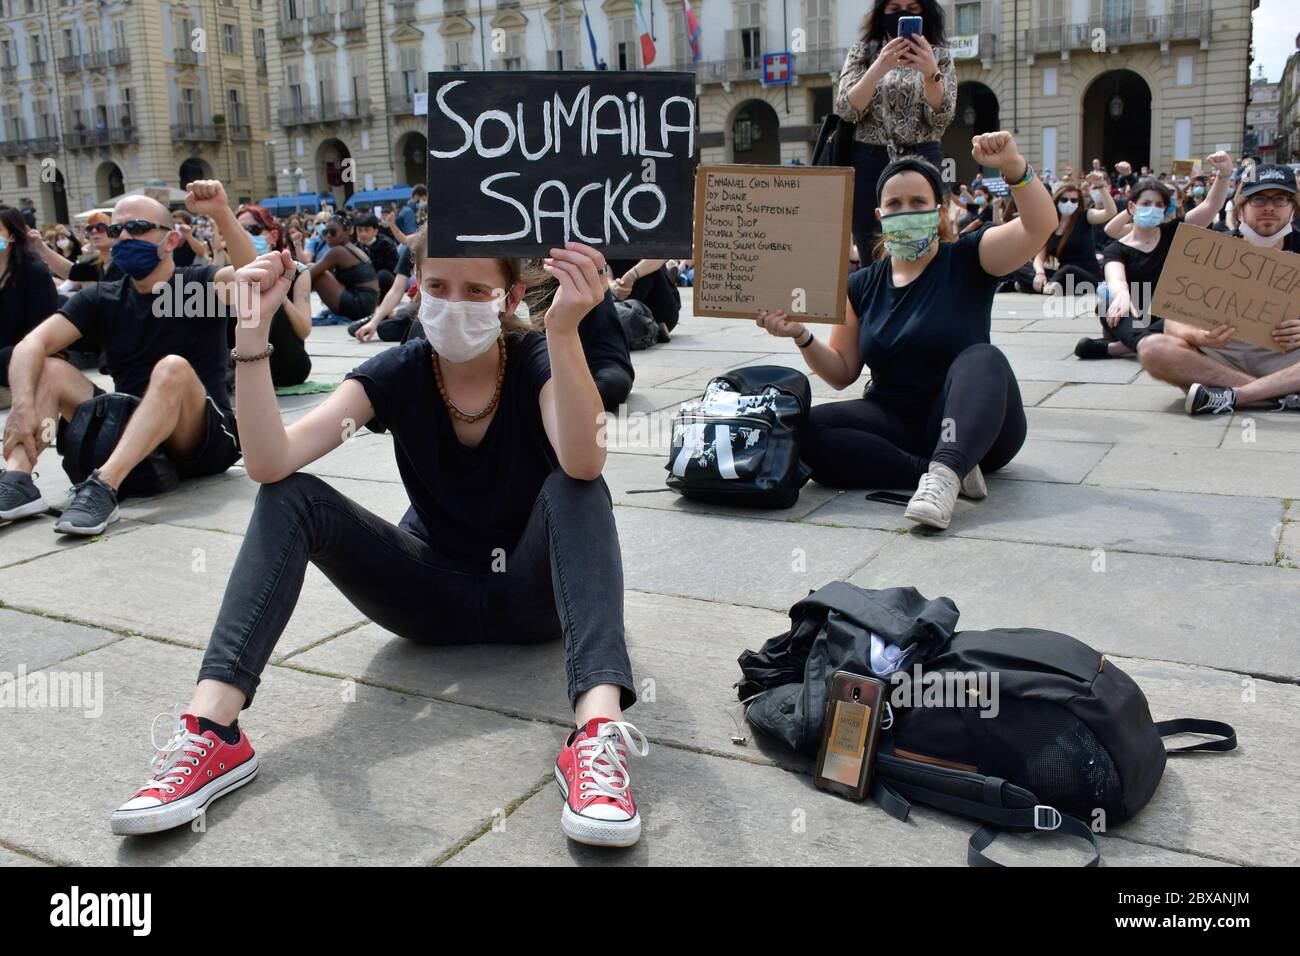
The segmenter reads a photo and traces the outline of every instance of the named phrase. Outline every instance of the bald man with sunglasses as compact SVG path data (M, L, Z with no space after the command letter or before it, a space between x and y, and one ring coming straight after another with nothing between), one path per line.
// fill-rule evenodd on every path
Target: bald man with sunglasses
M113 243L112 260L126 278L100 283L77 294L15 346L9 372L13 403L3 434L4 471L0 471L0 519L14 520L47 512L48 506L29 477L42 449L59 437L60 453L76 463L85 457L63 433L82 404L97 399L103 391L58 355L84 335L101 341L115 390L133 410L112 451L73 490L73 499L54 526L57 533L97 535L118 518L118 496L127 477L158 449L173 464L180 479L224 472L240 455L234 415L226 386L227 324L233 313L234 271L257 257L250 237L239 227L219 181L191 182L185 206L193 214L210 217L226 240L233 265L177 268L172 255L185 241L166 206L146 196L123 197L115 206L108 234Z

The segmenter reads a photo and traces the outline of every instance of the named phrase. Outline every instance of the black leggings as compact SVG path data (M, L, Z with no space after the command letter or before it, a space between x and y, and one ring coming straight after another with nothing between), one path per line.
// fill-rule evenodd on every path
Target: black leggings
M613 411L629 397L633 384L632 375L622 366L613 362L598 362L590 364L589 369L602 400L604 408L608 411Z
M1053 272L1047 272L1046 282L1059 282L1064 287L1065 291L1077 295L1092 294L1105 282L1100 270L1089 270L1085 267L1068 263ZM1036 274L1031 262L1002 277L1002 284L1013 284L1016 291L1033 294ZM1068 276L1073 276L1073 286L1068 281Z
M868 394L861 399L814 406L803 440L801 457L812 468L815 481L832 487L901 489L914 487L931 462L943 463L963 478L977 463L985 473L998 470L1014 458L1026 438L1027 424L1017 381L1004 354L990 344L976 344L960 353L949 368L943 388L930 403L900 404Z

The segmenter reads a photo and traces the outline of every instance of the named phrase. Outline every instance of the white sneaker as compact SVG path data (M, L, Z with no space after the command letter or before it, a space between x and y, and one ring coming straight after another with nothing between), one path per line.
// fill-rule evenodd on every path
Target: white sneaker
M927 473L921 477L917 490L911 499L905 511L905 518L942 530L949 526L961 484L956 474L951 468L936 462L932 462Z
M1045 283L1043 291L1045 295L1054 296L1058 296L1062 295L1064 290L1062 285L1058 282L1050 281Z
M977 463L962 480L960 487L960 494L965 497L976 500L987 498L988 491L986 483L979 465Z

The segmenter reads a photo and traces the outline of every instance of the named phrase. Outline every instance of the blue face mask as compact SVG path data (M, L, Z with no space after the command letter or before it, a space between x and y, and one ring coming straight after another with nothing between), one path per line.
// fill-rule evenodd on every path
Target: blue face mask
M1156 228L1162 224L1167 212L1159 207L1147 206L1138 208L1133 217L1134 223L1140 228Z
M116 243L111 249L111 261L124 273L134 280L142 280L155 270L161 261L158 249L154 244L142 239L125 239Z
M976 204L981 205L986 204L987 200L985 196L981 195L976 195L975 200Z
M0 237L0 254L6 250L8 244L6 240L2 237Z
M425 200L420 200L416 206L417 210L423 210L427 204Z
M1205 194L1205 190L1202 186L1198 186L1193 188L1193 195L1197 198L1202 198Z
M265 235L250 235L250 238L257 254L260 256L266 254L269 250L269 244Z

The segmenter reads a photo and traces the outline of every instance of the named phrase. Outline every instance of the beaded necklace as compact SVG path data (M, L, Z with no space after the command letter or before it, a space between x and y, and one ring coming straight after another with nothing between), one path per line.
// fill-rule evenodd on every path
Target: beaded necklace
M431 353L433 369L438 390L441 397L450 414L455 418L467 424L471 424L485 418L493 412L499 403L506 369L507 355L504 336L500 336L497 341L499 356L499 365L494 393L488 404L478 413L469 413L460 408L449 396L441 374L439 358L435 350Z

